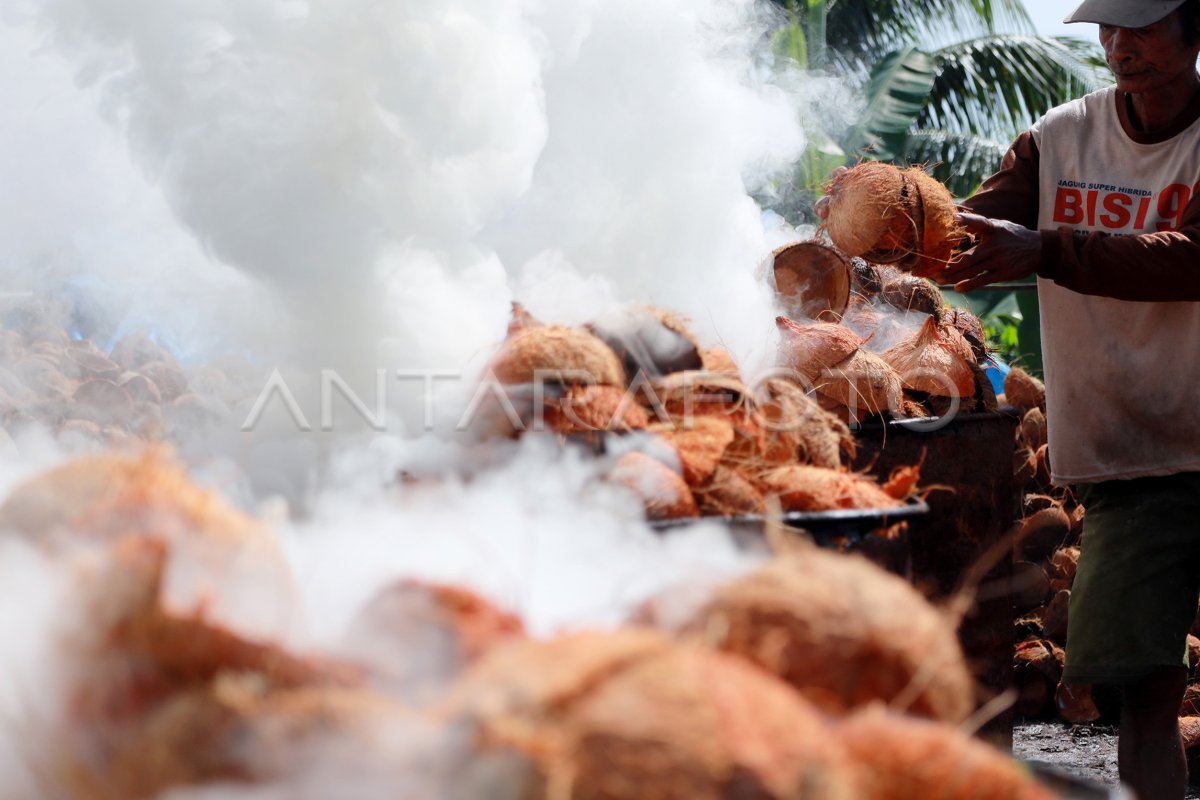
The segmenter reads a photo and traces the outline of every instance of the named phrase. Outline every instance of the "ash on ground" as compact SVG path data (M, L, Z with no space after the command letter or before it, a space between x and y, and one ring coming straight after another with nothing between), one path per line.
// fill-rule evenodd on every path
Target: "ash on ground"
M1115 787L1119 784L1117 761L1117 727L1104 725L1071 725L1059 722L1021 722L1014 727L1013 755L1026 762L1045 766L1055 772L1096 784ZM1190 786L1185 800L1200 800L1200 786Z

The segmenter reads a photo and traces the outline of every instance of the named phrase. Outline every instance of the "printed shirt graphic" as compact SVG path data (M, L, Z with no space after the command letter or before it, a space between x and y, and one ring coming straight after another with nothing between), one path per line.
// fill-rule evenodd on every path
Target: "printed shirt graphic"
M1200 398L1196 368L1200 363L1200 302L1132 302L1078 294L1039 277L1051 463L1056 483L1089 482L1200 470ZM1113 89L1105 89L1051 111L1031 129L1040 155L1039 229L1062 228L1127 235L1177 229L1188 201L1200 190L1200 120L1167 142L1145 145L1131 140L1120 124Z

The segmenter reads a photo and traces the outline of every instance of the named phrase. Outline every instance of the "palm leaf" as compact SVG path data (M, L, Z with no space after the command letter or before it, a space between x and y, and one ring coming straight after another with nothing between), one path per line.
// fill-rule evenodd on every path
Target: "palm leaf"
M909 133L905 161L926 165L934 177L946 184L955 197L966 197L973 193L981 181L981 177L993 173L998 167L1013 138L1002 134L998 136L989 136L965 132L920 129Z
M870 151L873 158L892 159L903 155L907 134L914 122L923 111L936 78L936 62L932 57L914 47L908 47L888 54L873 67L867 91L867 105L860 123L852 130L846 141L846 149L851 152Z

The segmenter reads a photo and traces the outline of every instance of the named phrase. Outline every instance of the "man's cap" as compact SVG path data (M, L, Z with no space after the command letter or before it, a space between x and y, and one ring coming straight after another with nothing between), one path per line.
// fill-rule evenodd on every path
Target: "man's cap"
M1125 28L1141 28L1152 24L1164 18L1188 0L1084 0L1064 21L1064 23L1089 22Z

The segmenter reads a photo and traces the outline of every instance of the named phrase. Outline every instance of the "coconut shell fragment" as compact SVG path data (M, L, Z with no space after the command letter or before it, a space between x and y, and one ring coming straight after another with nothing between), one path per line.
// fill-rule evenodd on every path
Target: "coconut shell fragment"
M632 490L642 500L648 519L655 520L690 518L700 516L692 493L683 477L653 457L639 452L628 452L620 458L609 474L609 480Z
M506 340L490 364L490 371L502 385L516 385L552 381L565 385L594 383L604 385L624 387L626 383L625 370L615 353L601 340L587 330L562 326L535 326L521 329L512 337Z
M1017 366L1012 366L1004 380L1004 394L1006 402L1010 405L1024 410L1038 408L1044 412L1046 399L1044 382Z
M973 351L956 328L939 325L931 316L922 325L916 334L896 344L882 354L882 359L897 372L906 389L942 397L971 398L976 392Z
M770 470L758 478L758 484L765 494L777 497L784 511L826 511L840 509L884 509L902 506L903 502L891 496L878 484L866 477L850 472L809 465L791 465Z
M826 322L803 323L781 316L775 319L781 334L778 364L796 372L798 379L809 388L821 377L826 370L845 361L861 348L863 339L846 326Z
M735 430L730 422L719 417L696 416L687 425L657 424L650 426L651 431L670 442L678 452L685 482L690 486L699 486L709 481L735 438Z
M772 254L774 284L779 302L789 317L816 319L826 312L841 316L845 311L850 297L851 281L851 266L847 259L834 249L816 241L793 243L778 249Z
M650 422L646 411L624 390L615 385L569 386L564 395L556 398L547 398L543 407L543 421L546 427L556 432L565 434L601 431L622 432L645 429Z

